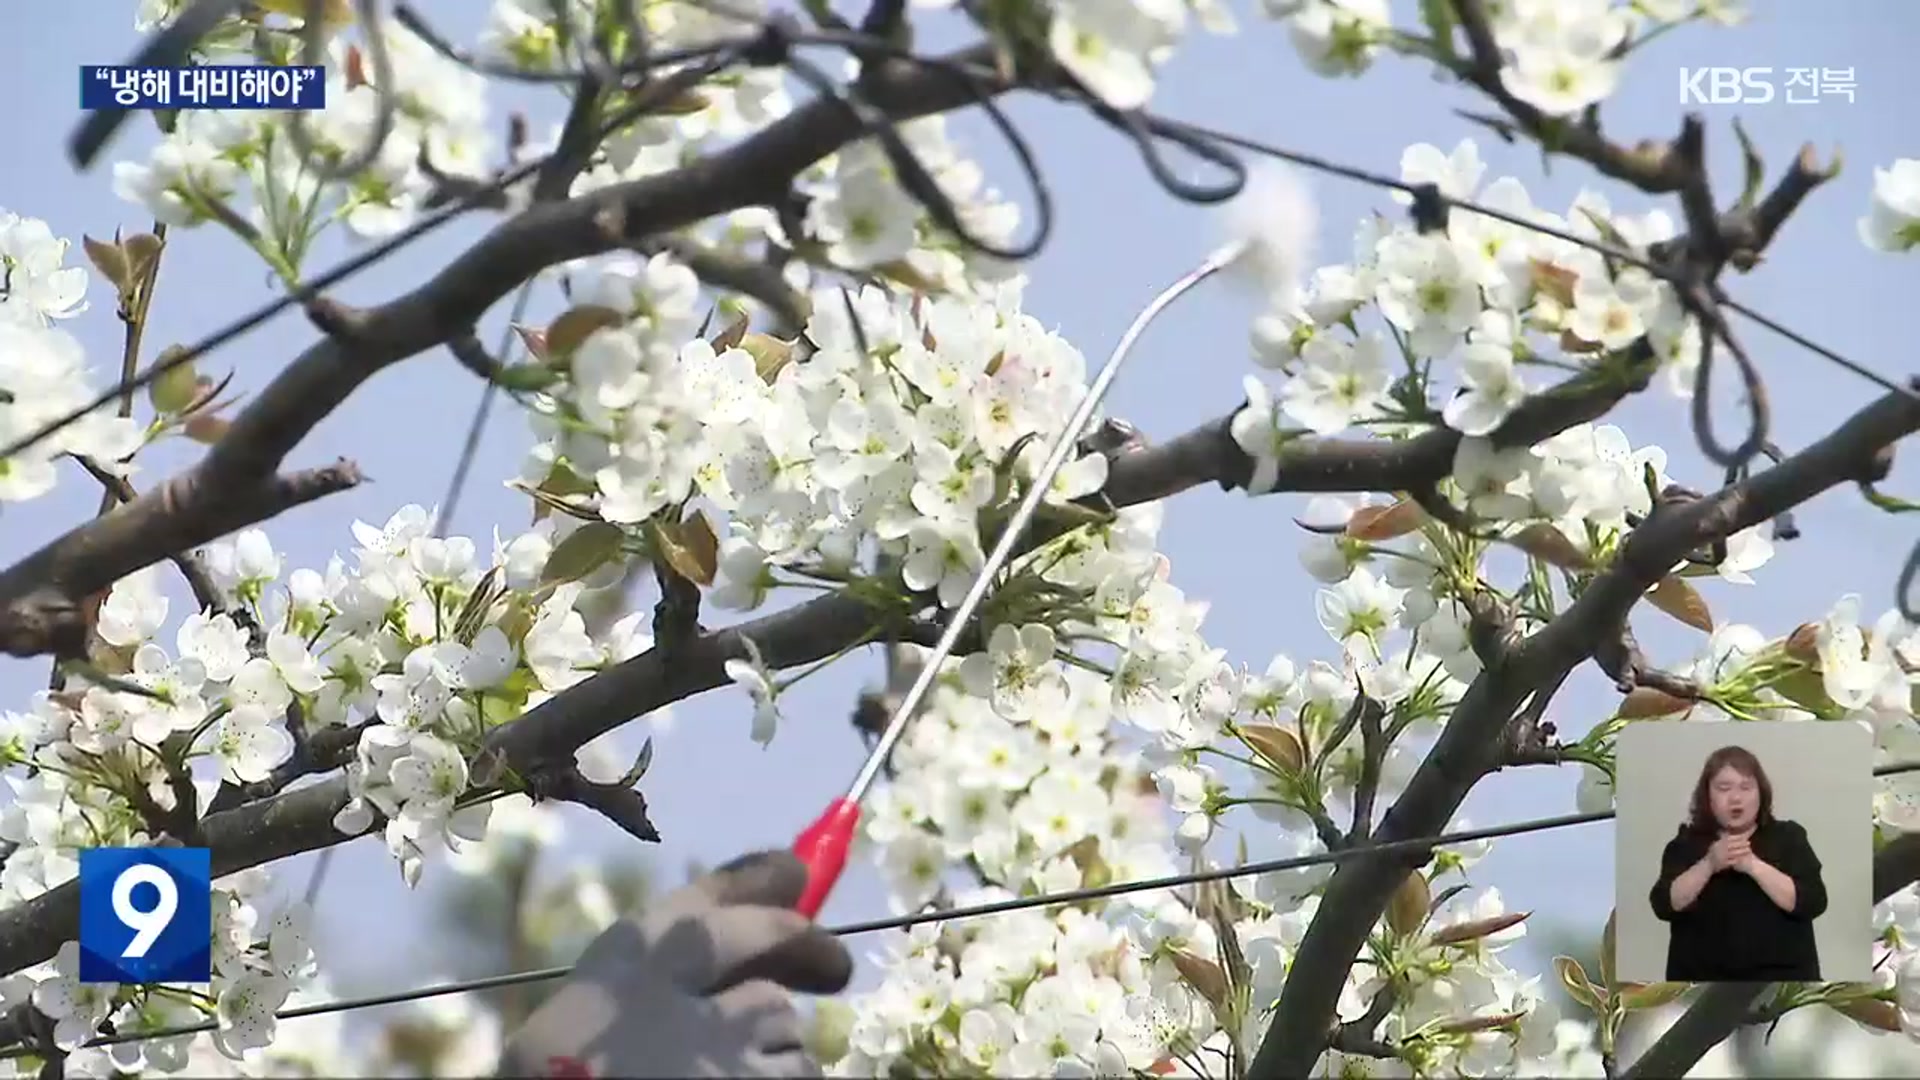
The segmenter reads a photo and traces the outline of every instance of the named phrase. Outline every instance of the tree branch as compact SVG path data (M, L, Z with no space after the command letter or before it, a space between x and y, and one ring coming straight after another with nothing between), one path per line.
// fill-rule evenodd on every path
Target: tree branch
M560 203L538 204L499 225L424 285L379 307L356 311L323 301L310 305L310 316L324 314L327 337L302 353L246 407L198 465L105 516L77 527L0 575L0 650L22 658L48 652L83 631L77 601L174 551L191 549L298 504L269 497L278 485L266 482L296 445L366 380L394 363L438 347L476 323L493 304L545 267L626 247L742 207L776 203L802 170L865 134L860 120L836 100L814 99L749 139L670 173L616 185ZM864 94L896 121L972 105L976 92L1005 92L1011 84L981 73L970 88L952 69L897 60L868 66ZM947 63L986 68L991 50L980 46L945 57Z
M226 611L225 601L196 554L191 551L183 550L169 553L167 558L175 564L196 602L203 611ZM75 454L75 459L104 489L109 502L108 506L132 502L139 495L130 482L124 477L106 469L90 458Z
M650 249L665 250L684 263L709 287L728 290L748 296L766 306L776 321L776 332L783 337L794 337L801 333L807 321L807 299L787 282L778 265L746 259L683 239L665 239L649 245Z
M1391 492L1429 487L1449 477L1462 436L1453 429L1437 426L1420 435L1398 441L1308 436L1290 442L1280 460L1274 492L1339 493L1366 491ZM1174 438L1115 456L1104 493L1118 506L1154 501L1209 483L1227 490L1245 487L1252 477L1253 461L1230 437L1231 413ZM1526 399L1489 438L1498 449L1532 446L1577 425L1602 418L1628 396L1646 387L1658 365L1649 351L1641 351L1618 379L1595 373L1578 375Z
M279 859L340 843L345 839L333 827L332 818L349 800L345 777L334 777L323 783L282 794L275 798L204 818L200 824L202 838L212 852L212 872L216 878ZM0 918L0 967L10 973L51 959L62 943L78 938L78 883L74 880L7 910Z
M1515 122L1512 126L1552 152L1583 160L1603 174L1651 194L1680 191L1689 173L1668 145L1648 141L1630 149L1612 142L1603 134L1596 114L1590 113L1579 121L1549 116L1513 95L1505 86L1502 75L1505 65L1482 0L1453 0L1453 7L1468 43L1470 59L1451 65L1453 71L1492 99Z
M246 474L230 485L207 468L207 462L78 527L0 574L0 650L20 658L81 646L86 629L81 607L82 598L107 588L134 571L300 505L357 485L362 480L358 467L345 459L324 467L274 477L269 467L262 479Z
M1920 403L1901 393L1875 401L1820 441L1779 464L1709 495L1654 514L1630 533L1614 563L1594 577L1576 601L1497 666L1488 666L1470 685L1436 743L1380 826L1375 839L1392 843L1435 834L1451 819L1473 786L1503 762L1510 749L1506 734L1513 715L1530 699L1543 711L1538 695L1548 695L1624 621L1633 605L1692 550L1789 510L1829 488L1849 482L1891 444L1920 428ZM1336 871L1290 969L1274 1019L1247 1076L1258 1079L1307 1076L1326 1047L1348 971L1402 878L1428 856L1421 853L1398 853L1348 861Z

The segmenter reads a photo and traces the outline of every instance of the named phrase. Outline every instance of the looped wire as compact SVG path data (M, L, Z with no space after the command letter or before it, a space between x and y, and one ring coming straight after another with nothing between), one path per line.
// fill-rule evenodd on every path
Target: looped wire
M359 173L377 160L393 131L397 108L391 59L379 17L377 0L353 0L356 18L365 33L373 72L371 86L376 96L376 112L372 132L362 145L338 161L328 161L308 130L309 113L297 110L288 114L288 135L304 166L321 180L338 181ZM306 0L301 36L301 63L308 66L323 66L325 61L322 28L324 20L324 0Z
M1053 197L1030 144L993 95L987 93L978 79L963 66L940 58L921 58L920 62L932 69L948 74L962 85L1006 142L1026 180L1034 202L1035 225L1032 239L999 255L1011 261L1023 261L1038 253L1050 238L1055 222Z
M1916 543L1906 560L1900 573L1896 587L1896 605L1902 617L1910 623L1920 624L1920 606L1916 606L1913 595L1913 587L1916 577L1920 575L1920 543Z
M1721 316L1716 301L1703 286L1696 284L1680 289L1682 299L1701 323L1701 355L1694 377L1691 407L1691 420L1700 450L1714 463L1728 469L1743 468L1767 445L1770 425L1770 406L1758 371ZM1711 411L1711 377L1716 340L1724 341L1738 368L1745 389L1750 429L1743 440L1731 450L1725 448L1714 433Z
M900 134L892 119L865 99L855 85L850 93L842 93L818 66L790 51L782 62L796 76L822 96L836 101L857 119L864 134L879 142L895 173L896 183L932 217L934 222L970 250L994 258L1016 262L1030 258L1042 248L1052 232L1052 204L1029 150L1002 113L994 122L1007 135L1032 183L1036 197L1035 237L1014 247L1004 247L976 235L962 219L957 207ZM968 80L977 97L984 98L976 83ZM965 74L956 72L956 77L966 79Z
M1234 198L1244 189L1248 173L1245 162L1218 141L1196 130L1140 110L1118 110L1100 100L1083 87L1076 87L1077 94L1093 115L1130 138L1135 144L1150 174L1166 192L1183 201L1201 204L1219 203ZM1186 180L1175 173L1156 144L1157 140L1170 143L1228 173L1229 180L1213 185Z

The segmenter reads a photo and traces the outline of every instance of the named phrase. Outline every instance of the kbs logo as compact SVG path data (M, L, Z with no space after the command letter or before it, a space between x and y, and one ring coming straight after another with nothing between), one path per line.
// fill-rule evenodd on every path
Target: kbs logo
M84 983L205 983L210 981L211 906L210 891L210 852L204 848L139 848L89 848L80 852L80 981Z
M1765 104L1774 100L1776 92L1771 79L1771 68L1710 67L1706 68L1680 68L1681 104Z
M1820 68L1787 68L1784 88L1778 86L1771 67L1719 67L1679 68L1680 104L1765 105L1782 96L1787 104L1814 104L1823 97L1840 96L1850 103L1854 100L1854 69Z

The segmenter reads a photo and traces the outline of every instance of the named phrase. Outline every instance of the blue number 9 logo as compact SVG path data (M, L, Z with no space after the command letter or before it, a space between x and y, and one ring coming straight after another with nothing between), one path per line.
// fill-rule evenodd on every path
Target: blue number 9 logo
M210 980L211 907L209 850L205 849L167 848L95 848L80 852L81 929L80 940L80 981L86 983L204 983Z

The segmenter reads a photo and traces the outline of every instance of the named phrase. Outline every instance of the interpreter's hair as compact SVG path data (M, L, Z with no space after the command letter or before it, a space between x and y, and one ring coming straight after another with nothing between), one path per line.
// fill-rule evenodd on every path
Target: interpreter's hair
M1742 746L1730 745L1718 749L1708 756L1698 776L1691 798L1690 819L1686 827L1691 831L1708 836L1717 836L1720 827L1712 812L1711 795L1712 780L1724 769L1730 768L1754 782L1759 791L1759 805L1755 827L1771 824L1773 820L1773 788L1767 773L1756 755Z

